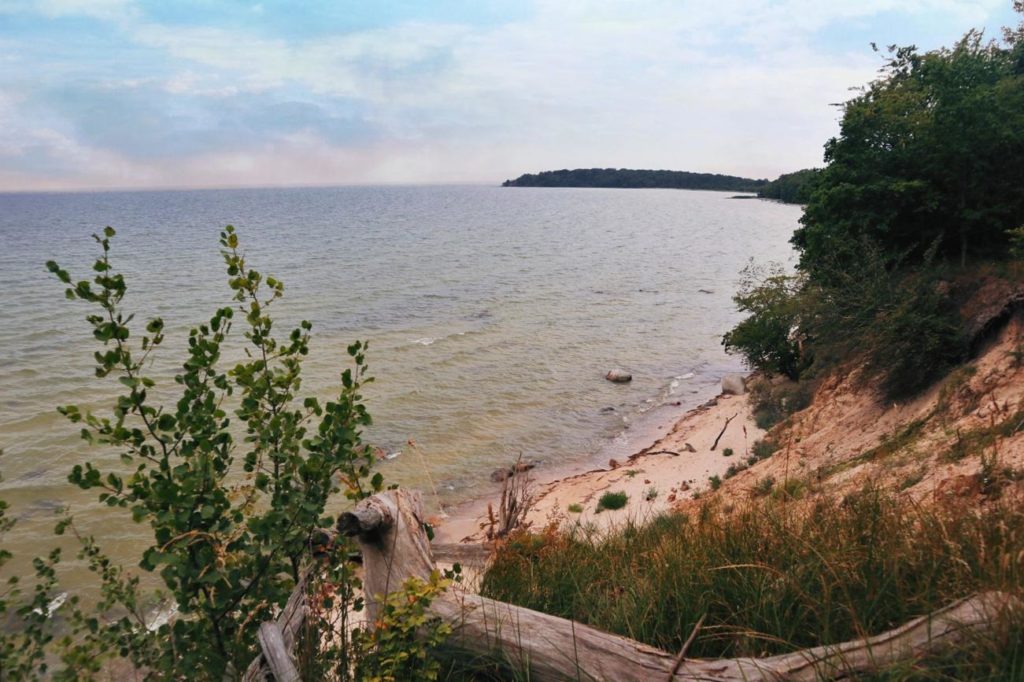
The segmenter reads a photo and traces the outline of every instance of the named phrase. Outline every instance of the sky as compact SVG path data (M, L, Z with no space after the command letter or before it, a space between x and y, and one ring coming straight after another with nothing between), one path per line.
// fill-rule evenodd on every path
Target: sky
M1019 23L1009 0L401 0L217 2L213 0L0 0L0 191L108 188L151 188L389 184L498 183L526 172L575 167L656 168L767 177L822 163L822 144L838 132L839 103L852 97L851 89L875 78L884 58L870 45L914 44L925 50L951 44L970 28L983 28L995 38L1001 26Z

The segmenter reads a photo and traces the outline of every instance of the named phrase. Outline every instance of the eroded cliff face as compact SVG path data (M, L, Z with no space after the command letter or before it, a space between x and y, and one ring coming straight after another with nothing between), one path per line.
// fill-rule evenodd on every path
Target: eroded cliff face
M859 370L837 372L820 382L811 405L770 430L769 437L780 446L776 454L725 482L719 495L737 500L766 490L765 479L771 477L776 488L786 481L803 496L843 495L870 484L904 492L922 502L940 497L973 499L980 503L1024 490L1024 288L995 279L979 281L961 310L972 338L974 357L914 400L902 404L882 403L877 389L858 375Z

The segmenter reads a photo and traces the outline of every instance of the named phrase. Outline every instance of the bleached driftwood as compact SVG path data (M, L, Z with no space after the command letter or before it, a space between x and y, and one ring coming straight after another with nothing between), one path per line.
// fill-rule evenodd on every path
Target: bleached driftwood
M428 579L435 566L424 524L419 492L405 490L395 490L375 495L359 503L354 510L341 515L337 524L339 533L358 537L362 552L364 573L363 582L370 623L376 621L379 611L379 599L401 588L405 580L413 576Z
M262 653L252 661L242 677L242 682L254 682L268 679L268 671L272 679L280 682L298 682L300 679L292 658L292 652L307 614L308 605L307 594L309 574L308 572L295 588L278 618L274 621L263 623L260 628L259 639Z
M706 660L686 659L679 663L675 655L620 636L613 635L579 623L475 595L447 593L435 599L430 610L453 627L452 643L476 654L501 653L504 658L530 668L532 680L582 679L587 680L812 680L848 677L953 647L972 634L989 630L1001 611L1018 604L1015 598L1005 593L991 592L969 597L882 634L837 645L828 645L771 657ZM363 551L367 594L379 598L400 587L409 576L427 579L435 566L422 522L419 496L399 489L366 500L339 521L339 531L358 536ZM368 600L373 615L376 602Z

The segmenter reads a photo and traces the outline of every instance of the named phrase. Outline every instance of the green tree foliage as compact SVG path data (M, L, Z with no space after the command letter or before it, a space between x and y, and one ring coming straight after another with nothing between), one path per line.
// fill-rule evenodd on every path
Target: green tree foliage
M963 326L944 267L969 260L1014 257L1024 225L1024 24L1004 32L1004 41L985 41L980 31L969 31L953 48L921 53L912 47L893 48L880 77L845 104L840 134L825 145L826 168L813 178L808 204L792 241L799 251L802 280L790 288L771 275L743 287L736 298L737 306L752 315L725 336L726 349L742 352L753 367L794 377L806 367L824 368L846 360L865 360L865 376L877 378L886 397L901 400L923 389L966 355Z
M83 556L102 580L104 598L99 611L119 610L123 615L108 622L93 617L80 620L79 634L102 631L136 665L151 670L155 676L220 679L238 674L257 652L256 630L290 595L322 532L333 520L324 513L327 502L337 492L356 500L383 488L379 473L369 480L372 455L361 443L361 429L371 421L359 394L366 381L365 344L356 341L347 349L355 367L341 372L341 391L333 402L299 396L301 364L309 349L309 321L278 338L268 308L283 295L283 283L249 268L232 226L221 232L222 251L235 305L218 309L207 322L189 330L187 355L176 378L178 398L171 406L154 406L149 396L157 381L148 374L149 360L166 339L161 318L149 319L140 335L133 327L133 316L121 307L128 285L110 261L112 228L95 238L103 251L93 266L94 278L75 282L55 261L47 267L66 285L68 298L89 304L94 311L86 318L102 348L95 353L97 377L115 377L124 390L103 415L71 405L59 408L72 422L82 425L82 437L91 443L119 450L124 468L103 470L90 462L75 466L69 481L85 489L97 490L101 502L152 528L152 544L143 554L140 567L159 575L181 616L154 628L141 607L137 579L128 577L102 554L91 538L83 538ZM221 355L237 318L244 324L245 359L224 369Z
M803 169L792 173L782 175L767 184L758 191L758 196L762 198L775 199L784 203L805 204L809 202L810 198L817 186L818 177L821 173L821 169Z
M801 267L815 277L818 263L838 251L848 253L851 268L856 266L857 243L865 236L892 254L908 253L919 259L934 242L939 256L965 260L968 256L993 257L1003 256L1007 242L1006 230L1024 224L1024 71L1020 65L1024 44L1010 31L1005 42L985 41L980 31L970 31L951 49L944 48L922 54L912 47L890 48L891 56L878 79L845 104L840 135L825 144L825 167L793 241L801 252Z
M743 271L739 289L733 299L740 311L751 314L725 335L722 342L727 352L741 353L749 366L768 374L782 374L792 379L798 379L801 367L801 351L797 340L800 310L797 295L800 290L802 278L786 273L781 265L775 264L766 268L757 266L752 262Z

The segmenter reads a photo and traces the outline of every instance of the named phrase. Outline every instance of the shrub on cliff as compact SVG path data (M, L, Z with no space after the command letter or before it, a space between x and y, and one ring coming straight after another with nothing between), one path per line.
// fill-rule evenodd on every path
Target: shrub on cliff
M777 263L766 268L751 263L742 272L739 290L733 299L740 311L750 313L750 316L724 335L722 342L727 352L741 353L749 366L768 374L782 374L792 379L798 379L801 367L801 355L797 337L799 325L799 309L797 296L801 287L801 278L786 273Z

